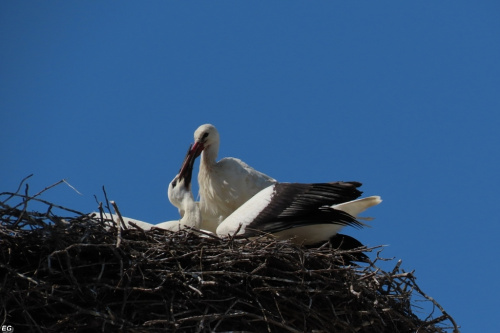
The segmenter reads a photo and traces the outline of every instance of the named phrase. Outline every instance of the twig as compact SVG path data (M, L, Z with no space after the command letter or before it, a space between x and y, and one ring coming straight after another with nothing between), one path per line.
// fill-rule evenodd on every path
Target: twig
M118 208L118 207L114 201L112 201L110 202L114 209L117 215L119 220L117 221L115 221L117 230L117 237L116 246L117 248L120 246L121 242L121 230L120 221L124 229L126 229L126 226L122 216Z
M31 174L23 178L18 187L16 191L17 192L11 193L10 192L10 196L2 202L4 204L13 197L17 195L21 189L22 186L24 182L28 179L34 175L32 174ZM0 195L8 194L8 192L3 192L5 193L1 193Z
M413 286L416 291L425 298L432 302L441 312L453 325L454 329L453 330L454 333L458 333L459 331L458 327L459 327L455 321L444 309L441 305L430 296L429 296L423 292L417 284L413 281ZM414 277L411 277L412 280L414 280Z
M82 195L75 187L70 184L64 179L62 181L69 187L74 190L77 194Z

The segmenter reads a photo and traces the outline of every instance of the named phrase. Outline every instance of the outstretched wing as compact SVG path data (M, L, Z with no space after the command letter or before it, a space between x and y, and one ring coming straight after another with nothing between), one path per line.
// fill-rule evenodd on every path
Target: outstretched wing
M354 200L363 193L357 189L362 184L357 182L336 182L334 183L315 183L311 184L289 183L277 183L261 191L228 217L219 227L217 233L235 234L251 237L263 233L274 233L298 227L320 224L335 224L341 226L350 226L359 227L363 225L346 212L332 208L332 205Z

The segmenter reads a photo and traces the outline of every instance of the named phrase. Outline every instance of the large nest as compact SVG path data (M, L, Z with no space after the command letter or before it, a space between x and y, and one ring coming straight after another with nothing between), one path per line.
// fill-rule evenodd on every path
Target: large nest
M1 226L0 231L0 322L22 332L116 331L139 332L225 332L232 331L265 332L435 332L458 331L456 323L437 303L417 286L413 272L405 272L398 261L390 272L378 268L380 250L363 248L346 251L334 249L328 244L318 248L307 248L268 238L255 240L220 238L193 232L172 232L156 229L147 232L139 228L124 229L98 216L91 216L58 206L26 194L0 193ZM375 258L366 263L354 264L350 259L363 252L372 252ZM28 211L28 202L40 201L48 206L45 212ZM62 214L53 214L56 209Z

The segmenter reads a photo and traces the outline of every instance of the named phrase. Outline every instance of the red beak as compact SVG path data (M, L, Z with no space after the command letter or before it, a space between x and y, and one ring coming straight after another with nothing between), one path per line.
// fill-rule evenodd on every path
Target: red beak
M203 143L199 142L195 142L192 146L191 150L192 151L190 152L194 154L194 158L196 158L201 155L201 154L205 147L204 147Z
M204 144L195 141L195 144L190 146L184 160L179 173L179 178L183 178L186 180L185 183L188 184L190 183L192 177L192 173L194 165L195 159L200 155L204 148Z

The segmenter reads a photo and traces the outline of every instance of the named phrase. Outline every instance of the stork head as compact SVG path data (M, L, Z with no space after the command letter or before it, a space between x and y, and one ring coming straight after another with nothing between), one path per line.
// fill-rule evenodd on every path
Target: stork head
M179 172L170 183L168 189L168 197L170 202L175 206L180 209L181 209L183 199L187 196L192 196L191 187L192 173L195 159L195 155L191 154L192 146L190 146L181 167Z
M194 154L194 158L198 157L205 148L211 147L217 153L220 140L219 134L217 130L214 125L208 124L204 124L197 128L194 134L194 143L192 148L191 153Z

